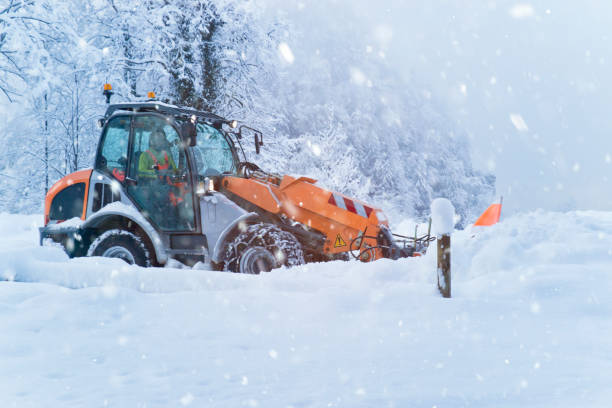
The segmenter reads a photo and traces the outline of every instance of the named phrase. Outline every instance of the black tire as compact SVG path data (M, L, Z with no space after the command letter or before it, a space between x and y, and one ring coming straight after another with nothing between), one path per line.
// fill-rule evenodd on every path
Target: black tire
M99 256L117 258L121 259L130 264L134 264L145 267L151 266L151 256L146 246L141 237L131 232L120 229L113 229L104 232L92 242L86 256Z
M296 266L304 263L304 257L301 245L294 235L272 224L260 223L248 226L246 230L238 235L227 247L225 255L225 269L234 272L252 274L258 274L262 272L268 272L273 269L283 266Z

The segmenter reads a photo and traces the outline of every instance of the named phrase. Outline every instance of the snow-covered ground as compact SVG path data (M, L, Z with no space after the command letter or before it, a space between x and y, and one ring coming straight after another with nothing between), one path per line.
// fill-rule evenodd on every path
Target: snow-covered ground
M453 299L441 299L435 288L435 250L424 258L366 264L339 262L307 266L255 276L184 269L146 269L130 267L117 260L89 258L69 260L59 248L38 247L37 229L42 216L0 214L0 276L7 281L0 281L0 407L20 407L163 407L188 405L198 407L513 407L561 407L610 406L612 388L612 213L590 212L554 213L538 212L513 216L494 227L478 232L456 232L453 236Z

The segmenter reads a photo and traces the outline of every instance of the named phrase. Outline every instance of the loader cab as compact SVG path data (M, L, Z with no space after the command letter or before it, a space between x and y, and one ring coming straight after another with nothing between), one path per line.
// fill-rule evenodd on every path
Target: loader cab
M103 128L95 162L95 170L111 178L118 183L142 215L150 221L159 231L170 234L183 233L201 233L197 186L207 178L212 178L236 173L238 158L233 142L221 128L222 118L203 112L192 111L158 103L110 105L103 121Z

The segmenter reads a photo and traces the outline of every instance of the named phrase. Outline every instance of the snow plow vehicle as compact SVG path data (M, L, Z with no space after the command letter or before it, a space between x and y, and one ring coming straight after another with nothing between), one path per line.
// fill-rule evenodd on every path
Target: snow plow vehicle
M75 172L58 181L47 193L45 203L45 226L40 229L40 243L59 242L71 257L100 256L119 258L129 263L144 266L163 266L172 258L190 266L202 261L212 269L254 274L280 267L354 257L365 262L386 258L413 257L423 253L432 239L429 235L408 237L392 234L383 210L317 186L315 179L270 173L247 161L240 141L246 136L253 137L257 154L263 144L262 132L211 113L170 105L151 99L145 102L109 104L103 118L98 121L102 131L93 168Z

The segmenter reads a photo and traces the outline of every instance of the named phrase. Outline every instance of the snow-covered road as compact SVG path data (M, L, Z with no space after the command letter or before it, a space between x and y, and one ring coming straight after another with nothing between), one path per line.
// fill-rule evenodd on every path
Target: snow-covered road
M585 212L561 213L536 212L513 217L473 238L470 232L457 232L453 237L453 299L441 299L435 288L435 250L423 258L362 264L354 262L310 265L256 276L170 268L144 269L125 265L119 260L89 258L69 260L59 248L37 247L40 216L0 214L0 278L0 329L0 407L86 406L99 407L162 407L187 405L197 407L507 407L526 406L550 407L609 406L612 396L612 213Z

